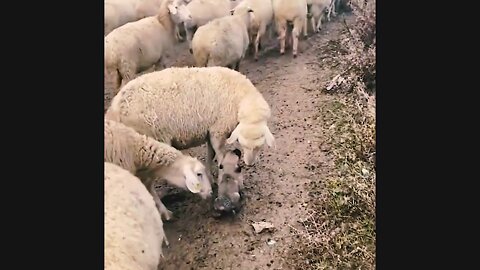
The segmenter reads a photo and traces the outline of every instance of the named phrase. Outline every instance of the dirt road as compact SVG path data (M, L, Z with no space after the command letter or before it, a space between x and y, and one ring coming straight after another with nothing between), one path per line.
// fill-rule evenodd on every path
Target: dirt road
M338 71L319 60L322 50L329 46L329 41L337 39L342 28L341 15L330 22L326 22L321 32L301 41L298 57L294 60L289 50L284 56L280 56L274 40L269 44L257 63L250 56L240 65L240 71L252 81L263 95L272 108L272 117L269 126L276 139L276 149L266 148L261 154L256 165L245 169L245 206L237 216L220 219L213 218L209 203L187 192L174 193L162 199L167 207L175 213L176 219L164 224L170 247L164 249L165 261L158 268L168 270L201 269L295 269L289 258L292 245L296 245L290 227L298 227L298 220L304 217L307 195L304 184L311 181L322 181L322 176L331 167L328 157L328 153L321 150L323 128L315 119L318 115L318 107L327 96L322 94L320 90ZM168 65L181 66L193 66L193 60L187 49L186 44L182 43L176 49L176 57ZM276 229L273 233L265 232L258 235L254 233L251 222L264 221L273 223ZM186 152L204 159L206 150L203 146Z

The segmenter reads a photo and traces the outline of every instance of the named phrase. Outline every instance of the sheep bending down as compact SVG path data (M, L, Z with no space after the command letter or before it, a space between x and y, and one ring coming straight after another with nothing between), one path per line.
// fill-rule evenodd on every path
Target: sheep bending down
M298 38L303 28L304 37L307 37L307 22L306 18L307 14L307 4L306 0L272 0L272 4L274 12L275 22L279 36L280 44L280 53L283 55L285 52L285 43L287 32L287 22L293 22L293 29L291 34L293 39L293 49L292 49L294 59L297 55L298 43Z
M140 134L133 129L117 122L106 119L104 121L104 138L105 142L104 151L104 160L118 165L139 177L143 182L152 195L159 211L166 220L172 219L172 212L167 209L160 199L155 189L155 179L160 178L177 187L189 190L194 193L198 193L203 199L207 199L212 194L211 181L203 164L195 158L183 154L176 149L166 144L157 141L147 136Z
M105 230L104 237L104 270L156 270L162 256L162 244L166 239L164 230L162 220L155 206L154 200L139 179L126 170L112 163L104 162L104 226Z
M172 67L163 70L142 75L131 81L121 89L117 96L112 100L112 104L106 113L105 118L121 122L133 128L140 133L171 145L178 149L185 149L198 146L207 142L207 162L209 171L215 154L219 163L223 160L225 149L225 142L232 145L237 139L244 151L244 160L247 165L252 165L255 161L258 152L265 143L272 147L275 139L267 125L271 112L270 107L261 94L246 76L236 71L222 67L209 67L205 68L191 67Z
M186 34L187 39L189 46L190 51L192 54L192 46L191 42L194 34L199 27L206 24L212 20L218 18L230 15L231 5L230 0L192 0L186 6L189 11L191 15L192 19L184 23Z
M253 10L247 8L234 15L217 18L198 28L192 41L192 46L193 54L197 67L225 66L238 71L241 60L244 58L249 45L249 37L248 30L253 19Z
M254 14L254 17L249 29L250 39L253 45L254 51L254 59L258 61L258 52L261 39L265 34L268 26L272 23L273 19L273 9L271 0L244 0L237 5L234 10L234 14L240 13L249 8L253 10Z
M169 3L173 0L164 0L160 8L158 15L145 18L134 22L128 23L114 30L105 37L105 53L104 57L105 67L105 90L115 94L118 92L119 88L133 78L137 73L145 70L155 65L158 67L162 66L162 58L166 51L170 49L173 45L174 25L175 21L179 21L188 20L189 16L187 9L174 9ZM171 8L173 12L168 9Z

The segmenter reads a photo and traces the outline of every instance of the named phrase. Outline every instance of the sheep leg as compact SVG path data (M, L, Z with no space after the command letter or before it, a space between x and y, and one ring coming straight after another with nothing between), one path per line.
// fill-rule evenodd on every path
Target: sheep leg
M167 68L166 67L166 66L163 60L163 57L161 57L157 62L155 65L155 69L154 69L155 71L159 70Z
M302 24L304 27L304 23L306 23L306 21L305 19L297 18L294 21L294 26L292 31L293 45L293 56L295 59L297 55L298 45L299 40L298 39L300 32L302 28Z
M279 35L278 40L279 38L280 44L280 53L282 56L285 52L285 43L287 26L287 22L284 20L280 21L277 21L276 24L277 28L277 32Z
M210 173L212 177L211 179L213 178L213 174L212 169L213 164L212 160L213 161L215 156L215 152L210 141L210 136L207 141L207 164L208 170Z
M321 12L320 16L317 23L317 27L315 27L319 30L323 29L321 27L322 21L324 14L324 12Z
M307 18L305 17L302 22L303 24L298 30L298 37L303 27L303 35L306 40L308 36L308 31L307 33L308 27L307 25L308 21L307 23ZM294 21L294 27L295 25L295 19Z
M219 135L219 134L214 132L210 132L209 139L212 147L215 153L217 161L217 164L220 164L223 160L225 153L225 146L226 136Z
M318 33L318 30L315 26L315 18L313 15L310 20L312 29L315 33Z
M338 15L336 13L336 0L332 0L331 3L330 8L328 14L328 19L330 22L330 13L334 16Z
M119 88L117 91L127 83L135 77L135 70L136 70L132 65L127 62L129 61L122 61L120 66L118 70L122 78L120 87Z
M239 71L239 68L241 60L239 60L235 63L235 67L234 70Z
M265 34L266 30L266 24L264 23L262 23L259 28L255 41L255 49L254 58L256 62L258 59L258 52L260 48L260 45L261 37Z
M180 42L182 42L184 40L181 34L180 33L180 29L179 24L177 24L175 25L175 29L176 39Z
M189 50L192 55L193 53L191 42L193 37L194 31L194 29L193 28L189 28L185 26L186 35L189 46Z
M155 188L155 181L152 181L150 185L150 186L149 190L154 200L158 210L159 211L161 216L165 218L165 220L169 220L172 219L173 215L173 213L169 210L166 207L161 200ZM168 246L168 242L166 240L167 244Z

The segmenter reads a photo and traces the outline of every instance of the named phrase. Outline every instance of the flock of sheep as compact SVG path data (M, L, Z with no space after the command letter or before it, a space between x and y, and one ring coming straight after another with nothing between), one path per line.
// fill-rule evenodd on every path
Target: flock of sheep
M273 37L274 28L280 42L280 53L284 54L286 41L292 44L293 57L297 56L298 38L301 32L307 36L307 22L310 18L315 33L320 28L324 13L335 13L335 0L105 0L105 90L115 94L110 104L106 104L104 127L105 194L105 269L157 269L162 253L162 244L170 245L164 233L162 220L171 220L172 212L166 208L155 189L156 180L164 180L169 184L197 194L204 199L212 198L213 168L214 159L218 166L218 193L213 205L215 210L221 212L239 211L243 179L240 162L241 156L246 165L253 165L260 150L265 144L273 148L275 140L267 124L271 116L270 106L248 78L239 72L239 65L251 45L256 60L261 46L261 39L268 33ZM164 67L162 60L175 43L183 40L182 27L197 67ZM206 166L196 158L179 151L195 147L207 143ZM237 143L242 149L228 150L226 145ZM137 74L153 67L152 71L140 76ZM288 32L289 24L294 26Z

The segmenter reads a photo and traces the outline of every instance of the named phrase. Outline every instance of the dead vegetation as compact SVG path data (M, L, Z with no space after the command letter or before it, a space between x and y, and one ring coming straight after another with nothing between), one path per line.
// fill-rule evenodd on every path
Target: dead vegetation
M300 221L302 229L292 229L298 236L300 247L293 251L297 256L296 269L375 269L375 221L376 167L375 163L376 145L375 138L376 134L375 121L376 65L375 0L351 0L350 6L356 17L354 23L348 24L344 20L345 30L343 35L336 44L339 48L329 53L331 57L330 61L344 71L333 78L331 83L322 87L322 91L331 95L319 108L319 124L324 128L324 137L328 138L321 147L333 158L335 168L329 168L331 173L325 178L312 181L307 188L310 190L309 214L306 219ZM319 56L325 59L325 51Z

